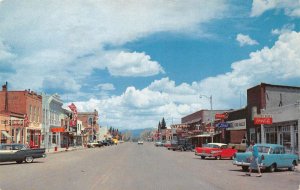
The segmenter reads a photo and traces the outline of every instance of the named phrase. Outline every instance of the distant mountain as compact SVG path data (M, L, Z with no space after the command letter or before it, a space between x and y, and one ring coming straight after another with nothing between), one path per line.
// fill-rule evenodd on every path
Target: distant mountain
M154 130L154 128L146 128L142 129L126 129L120 130L121 133L125 133L126 131L130 131L132 134L133 138L137 138L141 136L140 135L143 131L148 130Z

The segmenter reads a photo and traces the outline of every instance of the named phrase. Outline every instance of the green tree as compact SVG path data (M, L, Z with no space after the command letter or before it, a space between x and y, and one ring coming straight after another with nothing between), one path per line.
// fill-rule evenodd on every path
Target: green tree
M161 129L166 129L166 123L164 118L163 117L161 124Z

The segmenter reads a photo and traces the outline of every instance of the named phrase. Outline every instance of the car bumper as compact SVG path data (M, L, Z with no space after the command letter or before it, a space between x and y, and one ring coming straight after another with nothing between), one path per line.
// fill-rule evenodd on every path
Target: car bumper
M233 165L242 166L248 166L248 167L252 164L248 162L240 162L235 160L231 163L233 163ZM263 163L259 163L258 165L261 169L265 169L266 167Z
M214 155L213 154L203 153L199 153L195 152L195 155L199 156L210 157L214 157Z

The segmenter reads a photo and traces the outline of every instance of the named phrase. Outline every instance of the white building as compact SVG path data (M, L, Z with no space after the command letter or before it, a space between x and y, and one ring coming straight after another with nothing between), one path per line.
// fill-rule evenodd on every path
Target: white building
M63 103L59 95L56 94L52 95L42 94L42 103L43 113L42 134L42 145L46 148L60 147L61 143L61 138L62 134L65 130L65 128L61 126L61 120L65 117L63 108L62 107Z

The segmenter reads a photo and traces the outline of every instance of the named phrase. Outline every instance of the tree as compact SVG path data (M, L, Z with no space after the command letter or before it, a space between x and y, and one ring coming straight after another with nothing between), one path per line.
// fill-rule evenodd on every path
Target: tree
M161 129L166 129L166 123L164 118L163 117L161 124Z
M158 127L158 131L162 130L161 129L161 123L159 121Z

